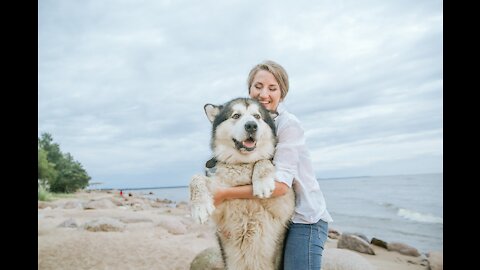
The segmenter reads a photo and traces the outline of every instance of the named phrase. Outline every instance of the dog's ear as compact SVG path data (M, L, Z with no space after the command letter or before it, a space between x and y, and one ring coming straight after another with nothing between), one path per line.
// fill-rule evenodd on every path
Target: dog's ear
M213 123L213 122L215 118L219 113L222 107L223 106L218 106L210 104L206 104L204 107L205 112L209 121Z

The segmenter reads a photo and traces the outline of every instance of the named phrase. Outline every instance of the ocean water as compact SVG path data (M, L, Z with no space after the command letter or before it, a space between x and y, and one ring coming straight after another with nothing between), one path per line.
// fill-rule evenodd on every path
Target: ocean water
M326 179L318 181L324 194L327 204L327 208L335 221L329 226L343 232L356 232L365 234L369 239L373 237L389 242L401 242L413 246L423 253L439 250L443 251L443 174L423 174L417 175L382 176L335 179Z
M420 174L416 175L381 176L323 179L319 179L319 183L327 203L327 208L334 220L330 227L342 232L362 233L370 239L374 237L389 242L401 242L415 247L422 253L439 250L443 252L443 174ZM183 201L188 202L189 198L189 192L187 187L180 187L176 188L164 188L129 191L149 196L153 198L167 199L177 202Z

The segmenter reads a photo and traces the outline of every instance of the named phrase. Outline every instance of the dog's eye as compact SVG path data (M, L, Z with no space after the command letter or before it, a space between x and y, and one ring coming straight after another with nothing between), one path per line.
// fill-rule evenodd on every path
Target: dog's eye
M254 114L253 117L257 119L260 119L261 118L260 114Z
M237 113L235 114L233 114L232 117L233 119L237 119L240 118L241 115Z

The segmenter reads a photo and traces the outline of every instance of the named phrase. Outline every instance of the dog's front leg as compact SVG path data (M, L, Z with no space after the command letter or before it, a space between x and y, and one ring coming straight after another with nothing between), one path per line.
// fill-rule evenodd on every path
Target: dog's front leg
M212 196L209 190L208 186L211 179L202 175L194 175L191 180L190 185L190 199L191 215L194 220L198 223L202 224L206 222L215 209L213 202Z
M275 188L275 184L274 177L275 170L274 166L270 160L260 160L254 165L252 177L253 191L254 195L260 198L269 198L273 192Z

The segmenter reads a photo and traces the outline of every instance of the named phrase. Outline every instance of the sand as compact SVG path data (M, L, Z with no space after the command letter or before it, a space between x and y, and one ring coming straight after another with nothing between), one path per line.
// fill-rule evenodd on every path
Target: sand
M174 204L164 201L154 201L136 196L128 196L128 193L120 196L119 192L91 191L82 191L75 194L71 197L48 202L39 202L38 215L38 269L180 269L189 269L191 261L203 250L209 247L217 247L213 224L200 225L193 222L189 215L188 205L184 203ZM356 252L366 259L378 270L383 269L397 270L404 269L429 269L424 255L417 257L407 256L372 245L376 255L370 255ZM93 231L87 230L85 225L97 220L106 220L119 227L112 227L112 231ZM328 238L325 249L336 248L337 240ZM66 220L68 225L62 225Z

